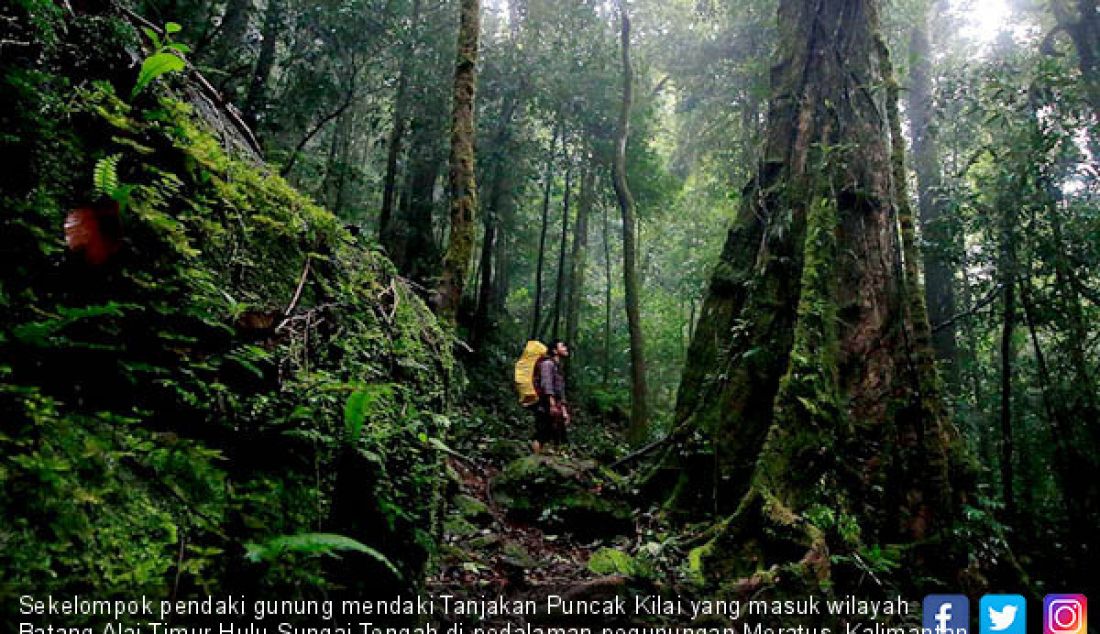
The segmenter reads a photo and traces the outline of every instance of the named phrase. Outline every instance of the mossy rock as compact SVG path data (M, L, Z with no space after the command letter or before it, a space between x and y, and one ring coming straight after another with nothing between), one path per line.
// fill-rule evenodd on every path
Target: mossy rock
M492 523L493 518L489 508L484 502L472 496L465 494L460 494L452 497L452 507L454 511L466 520L474 524L481 526L486 526Z
M449 335L374 243L347 230L343 221L315 204L253 156L236 154L232 132L184 75L166 75L132 99L138 32L107 3L94 3L75 13L46 0L29 0L3 13L31 45L0 60L0 108L6 115L2 146L20 161L0 177L8 266L0 268L0 416L3 420L0 533L21 545L1 556L9 584L29 594L109 594L124 586L165 598L177 587L269 594L293 588L308 595L336 585L358 593L419 589L439 526L442 456L424 437L448 441L444 419L451 395L461 392ZM399 570L400 579L381 564L366 570L360 560L281 551L262 562L244 561L239 543L263 544L314 531L317 525L376 549ZM112 213L92 186L93 175L127 203L118 215L123 230L105 260L65 243L63 219L86 208ZM185 536L188 565L177 566Z
M621 500L591 492L597 483L591 476L595 464L589 461L574 461L560 457L541 455L531 455L512 462L492 481L493 499L504 508L510 517L517 520L533 522L547 529L566 532L584 540L626 533L633 529L632 508Z
M501 561L508 566L520 569L527 570L534 568L538 566L538 562L525 547L518 543L513 541L508 541L503 544L501 548Z
M628 553L612 548L602 548L590 556L587 566L589 570L596 574L603 575L616 575L629 576L633 575L636 567L634 559Z
M474 535L478 533L480 529L460 515L452 515L449 515L444 524L444 530L447 535L458 537L466 537Z
M492 551L500 547L503 538L498 534L492 532L487 534L479 535L468 540L465 544L470 548L479 552Z
M501 464L506 464L522 457L530 451L528 444L519 440L504 438L495 438L487 443L482 452L487 458Z

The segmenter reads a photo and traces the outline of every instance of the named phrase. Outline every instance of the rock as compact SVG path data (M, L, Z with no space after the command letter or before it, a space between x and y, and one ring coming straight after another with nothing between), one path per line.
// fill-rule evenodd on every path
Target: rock
M500 559L502 563L515 568L526 570L534 568L538 566L538 562L523 546L516 542L510 541L504 543L501 549L501 554Z
M456 537L467 537L479 533L479 528L468 521L460 515L453 514L448 516L444 523L444 532L448 535Z
M502 541L500 536L495 533L488 533L470 539L467 544L470 548L479 551L490 551L498 547Z
M633 529L632 508L623 501L608 496L593 494L592 489L600 488L602 484L594 480L591 474L596 465L590 461L575 461L563 457L543 455L528 455L510 463L491 481L494 501L507 510L509 516L514 519L532 522L551 530L567 532L579 538L588 539L627 533Z
M482 450L483 455L500 464L511 462L525 455L529 450L529 446L524 442L512 439L502 438L496 438L488 443Z
M591 572L601 575L616 575L629 576L633 575L636 567L633 557L622 551L610 548L602 548L591 555L587 565Z
M458 494L452 500L452 508L467 521L480 526L486 526L492 523L493 518L488 506L480 500L469 495L463 494Z

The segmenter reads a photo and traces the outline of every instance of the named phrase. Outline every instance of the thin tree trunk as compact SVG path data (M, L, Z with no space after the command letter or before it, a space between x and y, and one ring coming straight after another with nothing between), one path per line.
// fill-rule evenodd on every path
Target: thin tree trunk
M499 168L494 176L484 220L484 232L479 265L480 277L478 285L477 301L473 323L471 325L473 343L478 344L482 343L490 329L490 315L492 308L494 281L493 283L493 266L494 254L497 250L498 217L501 195L501 176Z
M228 0L221 22L220 29L216 43L216 52L213 59L213 66L227 73L224 79L218 82L219 90L232 102L235 98L240 77L235 73L240 71L240 53L249 24L250 14L253 8L251 0Z
M629 136L629 122L633 99L633 70L630 57L630 22L624 0L620 0L621 50L623 92L619 117L613 173L614 187L623 219L623 256L625 299L630 342L631 372L632 381L631 420L627 438L634 443L642 441L649 434L648 394L643 337L639 308L639 292L638 288L635 203L627 181L626 164L626 153Z
M405 50L405 54L400 63L398 82L394 99L393 121L387 151L386 168L383 184L383 194L378 226L379 242L388 250L392 250L395 245L391 225L395 201L398 166L406 124L408 77L418 39L420 15L420 0L413 0L409 37Z
M284 0L268 0L262 32L263 39L259 55L252 75L244 107L242 113L245 119L254 129L258 120L260 110L265 107L267 84L274 65L278 39L283 27Z
M594 198L595 172L590 163L586 162L583 168L580 193L577 209L570 262L567 317L566 322L566 339L570 346L579 349L578 335L583 299L586 264L587 260L588 220Z
M570 201L572 166L567 163L565 174L565 187L563 195L562 216L562 226L560 238L558 258L558 267L555 292L555 302L552 323L552 337L557 340L561 335L560 326L566 295L566 284L565 269L569 223Z
M926 301L931 324L949 324L932 334L932 343L949 383L954 386L958 380L956 330L954 323L949 321L956 313L954 285L954 271L947 253L952 249L953 237L945 223L944 200L939 192L942 184L940 148L933 123L933 107L931 46L926 24L922 22L913 29L909 48L912 65L909 111L913 141L914 167L917 174L921 230L927 245L923 254Z
M536 267L535 292L530 339L537 339L540 335L540 326L542 315L543 291L543 282L545 263L545 254L549 215L550 197L553 178L553 165L558 135L557 131L552 139L545 170L540 233Z
M1006 523L1012 524L1016 516L1016 508L1014 490L1013 396L1014 349L1013 340L1016 324L1016 309L1015 256L1011 239L1006 233L1003 237L1001 270L1000 275L1003 286L1003 321L1000 345L1001 387L1000 416L1000 466L1003 503L1005 507Z
M462 0L460 6L460 21L454 82L450 165L451 202L450 207L450 237L443 263L443 272L439 287L440 314L454 324L462 297L464 285L474 246L476 227L477 196L474 143L476 133L474 103L477 77L476 70L480 24L480 0Z
M611 326L612 304L612 277L609 220L609 209L604 205L603 222L603 243L605 270L605 301L603 353L603 361L602 384L605 389L610 385L611 359Z

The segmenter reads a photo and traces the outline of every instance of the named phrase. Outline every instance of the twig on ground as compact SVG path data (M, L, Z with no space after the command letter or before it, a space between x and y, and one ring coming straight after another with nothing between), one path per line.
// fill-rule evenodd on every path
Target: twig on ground
M290 303L284 313L284 317L289 317L296 307L300 298L307 278L310 271L311 263L311 257L307 254L304 266L295 291Z

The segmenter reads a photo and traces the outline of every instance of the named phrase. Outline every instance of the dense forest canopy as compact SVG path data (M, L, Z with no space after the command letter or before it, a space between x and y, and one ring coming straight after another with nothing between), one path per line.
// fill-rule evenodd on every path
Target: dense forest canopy
M1100 5L1091 0L15 0L0 7L0 144L14 161L0 173L3 238L0 347L0 565L12 572L0 598L27 592L145 592L174 597L218 589L314 596L469 587L508 589L544 579L584 581L614 573L623 583L703 594L1021 590L1095 589L1100 496ZM512 396L512 365L529 339L564 340L570 442L531 452L531 417Z

